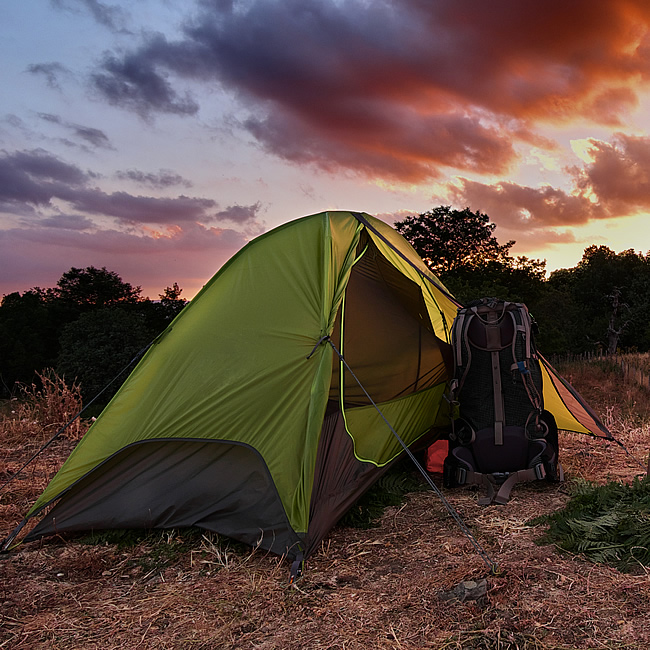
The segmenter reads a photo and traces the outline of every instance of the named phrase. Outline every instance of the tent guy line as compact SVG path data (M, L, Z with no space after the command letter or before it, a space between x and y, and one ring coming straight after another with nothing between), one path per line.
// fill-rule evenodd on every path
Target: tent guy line
M463 533L469 540L493 576L499 574L499 567L497 563L493 561L489 554L481 545L469 529L460 515L450 502L446 498L431 477L406 444L402 438L388 420L364 387L341 353L331 340L329 336L320 339L327 341L348 371L355 380L370 402L397 440L430 487L438 497L448 512L458 525Z
M151 347L155 343L156 339L154 339L140 350L94 397L67 422L48 440L14 473L0 487L0 494L44 451L88 409L92 404L96 402L101 395ZM4 552L8 551L11 544L25 524L28 520L23 520L9 536L5 540L0 548L0 552Z

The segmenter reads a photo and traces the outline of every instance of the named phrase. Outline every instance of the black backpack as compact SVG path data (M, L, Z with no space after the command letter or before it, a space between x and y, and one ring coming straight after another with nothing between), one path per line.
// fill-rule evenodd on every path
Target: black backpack
M449 453L444 464L443 480L446 488L467 484L477 484L485 487L487 495L479 500L480 505L507 503L514 483L526 480L562 480L563 473L558 461L557 429L553 416L543 409L542 372L534 341L535 324L525 305L492 298L482 298L459 310L452 327L452 341L455 373L450 386L451 399L456 411L450 435Z

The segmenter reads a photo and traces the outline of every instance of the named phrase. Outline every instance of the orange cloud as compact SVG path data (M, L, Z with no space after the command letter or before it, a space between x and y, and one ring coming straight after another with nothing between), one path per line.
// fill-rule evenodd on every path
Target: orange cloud
M650 138L631 136L619 132L611 143L593 139L589 140L591 146L589 152L593 161L582 169L574 169L577 185L584 194L592 193L601 205L607 206L608 211L614 216L633 214L639 211L650 209Z
M612 142L590 139L582 143L586 163L581 167L576 166L566 170L573 180L573 190L569 192L549 186L535 188L504 181L493 184L486 184L463 178L450 189L449 197L455 205L468 205L489 215L492 220L508 232L508 236L520 240L534 236L538 243L557 241L558 234L563 238L569 234L561 228L582 225L594 220L621 218L650 210L650 137L639 137L617 133Z
M454 203L471 205L473 209L477 209L489 215L493 221L511 230L522 231L554 227L582 225L594 219L599 219L611 216L609 211L581 195L571 195L562 190L548 186L537 188L528 187L511 182L500 182L491 186L466 179L460 179L460 187L452 188L451 195Z

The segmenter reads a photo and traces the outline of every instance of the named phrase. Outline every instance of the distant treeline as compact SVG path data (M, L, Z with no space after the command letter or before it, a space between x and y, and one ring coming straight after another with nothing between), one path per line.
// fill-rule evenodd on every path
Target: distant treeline
M16 292L4 296L0 305L0 397L15 395L21 383L29 385L38 379L37 373L50 367L70 381L75 380L81 383L84 400L92 398L112 380L150 342L167 326L186 304L176 283L171 287L167 287L157 300L142 297L140 288L123 281L118 274L105 268L98 269L92 266L83 269L73 268L64 273L54 288L34 288L23 293ZM101 396L105 403L120 386L119 380Z
M606 246L592 245L585 249L581 260L575 267L555 271L546 279L545 261L512 256L509 252L515 241L499 244L494 235L495 226L484 213L441 206L420 215L407 218L395 225L448 288L463 303L486 296L493 296L526 304L539 325L538 346L545 355L593 352L615 353L619 350L644 352L650 350L650 257L631 250L616 253Z
M546 279L545 262L511 255L512 241L500 245L494 236L495 226L485 214L441 206L418 216L409 217L395 226L462 304L488 295L526 304L539 326L538 346L545 356L588 353L643 352L650 350L650 257L631 250L616 253L605 246L589 246L575 268L557 270ZM175 318L186 303L177 284L166 288L156 301L142 297L140 287L133 287L113 271L92 267L71 269L63 274L55 287L5 295L0 304L0 398L15 394L18 383L31 384L44 369L51 368L71 381L80 381L85 401L94 396ZM119 386L119 380L101 398L105 402Z

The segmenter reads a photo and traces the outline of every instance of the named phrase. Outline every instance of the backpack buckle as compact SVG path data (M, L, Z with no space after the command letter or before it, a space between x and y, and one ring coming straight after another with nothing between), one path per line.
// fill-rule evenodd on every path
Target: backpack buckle
M543 480L546 476L546 471L543 463L538 463L534 468L535 474L538 480Z
M456 472L456 480L459 485L463 485L466 483L467 477L467 471L465 468L458 466Z

